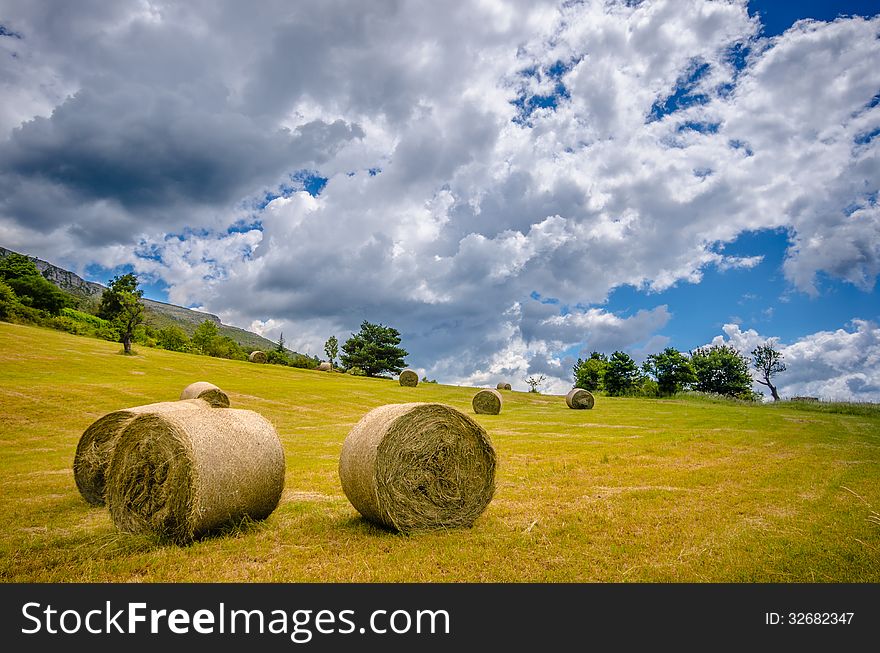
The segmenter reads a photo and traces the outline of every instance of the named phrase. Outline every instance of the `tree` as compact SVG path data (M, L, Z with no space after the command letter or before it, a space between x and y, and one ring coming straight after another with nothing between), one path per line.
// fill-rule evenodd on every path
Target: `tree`
M756 379L757 383L767 386L770 390L774 401L779 401L779 397L776 386L770 381L773 376L786 370L786 364L782 361L783 355L775 349L772 342L768 341L763 344L758 346L751 352L753 359L753 368L760 373L761 378Z
M752 380L749 368L749 361L730 345L723 344L699 348L691 353L691 361L697 380L694 387L698 391L718 394L750 400L753 396L751 389Z
M407 351L398 346L401 341L400 334L396 329L380 324L374 324L365 320L361 325L361 329L357 334L353 334L342 346L342 353L340 360L345 368L359 367L369 376L374 376L387 372L398 374L405 366L404 358L408 355Z
M620 396L632 392L637 386L640 380L639 370L634 360L627 353L620 351L615 351L609 358L604 376L604 386L606 393L612 396Z
M285 354L285 343L283 335L282 331L276 346L275 351L281 354Z
M138 280L136 274L128 273L113 278L108 288L103 293L98 311L99 317L110 321L118 331L126 354L131 354L131 343L135 328L144 321L144 307L140 300L143 294L142 290L138 289Z
M18 300L14 292L10 286L1 279L0 280L0 320L5 320L9 318L13 315L15 308L18 304Z
M643 366L643 370L655 378L658 385L658 391L660 395L672 395L684 389L691 384L697 381L692 365L688 357L672 347L668 347L660 353L648 356Z
M598 352L593 351L587 360L578 359L577 363L573 366L574 386L580 388L593 392L598 391L602 386L605 373L608 363L607 356Z
M539 393L539 387L546 381L546 377L543 373L538 376L530 376L525 379L526 384L530 386L529 392L534 393Z
M327 356L332 368L334 365L334 361L338 354L338 341L335 335L331 335L324 345L324 351Z
M53 315L59 315L63 308L73 306L73 298L43 277L33 260L26 256L14 253L0 259L0 280L5 281L14 292L21 304L36 309L46 311Z
M191 339L193 345L202 353L208 355L212 347L213 342L219 337L219 331L215 322L206 319L196 328Z
M161 348L172 351L183 352L189 349L190 340L185 332L180 328L174 325L170 325L159 330L157 337L158 344Z

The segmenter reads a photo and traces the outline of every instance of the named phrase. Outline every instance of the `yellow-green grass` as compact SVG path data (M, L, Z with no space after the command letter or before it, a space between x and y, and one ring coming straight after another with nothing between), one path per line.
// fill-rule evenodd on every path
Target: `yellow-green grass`
M239 362L140 348L136 356L122 356L120 345L43 329L0 323L0 578L6 581L395 581L702 582L880 582L880 417L812 412L793 406L757 406L686 400L653 400L598 397L592 411L569 410L563 397L507 392L501 415L474 415L492 437L498 456L496 497L471 529L404 536L385 531L363 520L344 497L336 470L342 443L350 428L370 409L390 402L427 401L446 402L472 415L473 388L426 384L407 389L394 381ZM86 426L107 412L134 405L176 399L183 387L196 380L212 381L228 393L234 407L256 410L275 424L286 451L286 487L277 510L265 522L244 524L184 548L117 532L104 508L89 507L76 491L71 468L76 442Z

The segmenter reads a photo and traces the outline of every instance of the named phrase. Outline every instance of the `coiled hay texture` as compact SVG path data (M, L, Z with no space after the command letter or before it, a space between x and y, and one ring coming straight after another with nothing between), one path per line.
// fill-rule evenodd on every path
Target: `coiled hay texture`
M496 389L499 390L512 390L512 387L510 383L507 383L501 382L497 384Z
M162 414L174 411L191 411L211 408L204 399L191 399L183 401L156 403L128 408L112 412L102 417L93 423L83 432L76 449L73 464L74 479L80 493L89 504L100 507L105 504L105 488L107 471L120 434L136 417L149 413Z
M330 363L328 362L322 362L318 365L317 370L320 371L324 371L326 372L331 371L332 368Z
M200 381L189 385L181 392L180 399L203 399L214 407L228 408L231 404L228 395L217 386L208 382Z
M263 351L255 350L249 354L248 358L249 362L263 364L267 363L267 355Z
M406 532L471 526L491 500L494 492L496 455L488 434L475 420L451 406L437 403L406 403L385 405L370 411L355 425L344 441L339 464L339 473L344 492L354 507L366 518L385 527Z
M400 373L399 378L399 382L401 386L408 387L415 387L419 384L419 379L418 374L414 371L410 369L405 369Z
M475 413L479 414L498 415L501 411L503 402L501 394L497 390L491 389L482 389L473 398L472 403L473 409Z
M244 519L260 520L269 516L277 506L284 486L285 460L282 445L272 424L256 412L247 410L228 409L220 410L180 411L161 414L145 414L133 420L120 435L108 472L106 497L113 522L120 530L133 533L149 533L182 545L224 526L237 523Z
M589 391L579 388L574 388L568 392L565 399L568 407L574 409L592 409L595 401L593 396Z

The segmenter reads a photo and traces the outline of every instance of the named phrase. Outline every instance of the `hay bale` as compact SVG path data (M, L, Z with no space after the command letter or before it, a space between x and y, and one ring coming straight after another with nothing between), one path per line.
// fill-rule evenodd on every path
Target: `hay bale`
M248 358L249 362L263 364L267 363L267 355L263 351L255 350L249 354Z
M400 373L399 380L400 385L406 387L415 387L419 384L419 379L418 374L414 371L410 369L405 369Z
M592 409L594 405L594 397L589 391L579 388L573 388L566 396L565 400L568 407L574 409Z
M283 448L274 427L259 414L249 410L228 409L218 410L176 411L161 414L149 413L135 418L121 433L108 471L106 497L113 523L121 530L133 533L149 533L181 545L221 527L247 519L260 520L269 516L277 506L284 486L285 461Z
M332 367L330 363L328 362L322 362L318 365L317 370L320 371L331 371Z
M227 408L231 405L229 398L225 392L215 385L204 381L199 381L188 385L181 393L180 400L195 399L202 399L209 403L212 407Z
M406 403L381 406L368 413L355 425L344 441L339 463L339 473L344 492L354 507L366 518L383 526L405 532L471 526L491 500L495 487L495 451L485 430L473 419L453 407L437 403Z
M503 403L501 394L497 390L491 389L482 389L473 398L472 403L473 409L475 413L480 414L496 415L500 413Z
M90 425L83 433L77 446L73 463L74 480L80 493L89 504L101 507L105 502L105 487L108 468L120 434L136 417L146 414L164 414L174 411L190 411L210 408L210 404L201 398L182 401L156 403L128 408L112 412L102 417Z
M496 387L497 390L512 390L511 384L509 383L499 382Z

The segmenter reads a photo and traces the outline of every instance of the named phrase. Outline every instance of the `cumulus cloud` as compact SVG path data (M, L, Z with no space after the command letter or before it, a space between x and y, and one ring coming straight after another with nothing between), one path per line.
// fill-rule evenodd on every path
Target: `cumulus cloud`
M816 274L824 273L870 291L880 270L878 127L880 123L880 18L799 23L783 35L764 40L745 2L674 1L554 3L517 1L468 3L262 3L252 10L237 2L99 3L54 13L32 3L11 3L7 22L22 38L2 46L21 55L7 61L0 85L22 103L0 115L0 242L65 264L128 263L168 284L170 300L201 307L275 338L281 330L292 347L316 353L331 332L343 337L365 318L398 327L412 353L410 362L443 381L492 384L493 377L546 373L554 390L569 384L571 352L593 349L641 351L663 344L671 310L663 304L634 314L613 314L603 305L612 289L628 284L651 292L700 281L707 268L747 269L761 263L761 255L726 255L723 247L745 231L784 227L791 236L783 273L797 290L816 293ZM295 175L305 170L328 180L317 198L296 188Z

